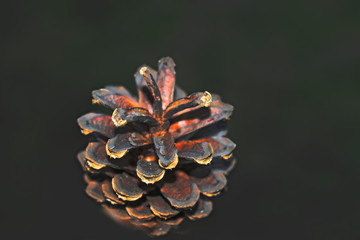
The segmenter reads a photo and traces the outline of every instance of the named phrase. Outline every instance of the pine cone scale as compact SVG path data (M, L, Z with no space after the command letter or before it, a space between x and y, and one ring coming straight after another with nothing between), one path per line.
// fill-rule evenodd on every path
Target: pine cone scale
M223 190L226 185L227 181L225 176L220 172L215 171L207 168L199 168L191 171L189 175L190 175L191 180L197 185L202 194L203 194L210 197L218 194Z
M113 177L112 182L112 186L118 197L125 201L134 201L140 198L141 198L144 193L144 190L140 187L140 183L138 179L124 172L121 173L117 174Z
M175 146L175 142L173 137L172 136L169 132L164 132L166 134L158 136L157 135L159 134L153 134L153 141L157 155L159 158L159 164L162 168L169 169L175 168L178 162L177 150Z
M161 180L164 177L165 171L164 169L160 167L157 161L157 159L154 154L144 157L139 157L138 161L137 162L137 169L136 169L138 177L144 182L148 184L151 184Z
M167 219L176 215L181 212L178 211L180 210L177 210L171 207L170 205L161 195L157 194L158 195L147 195L146 198L149 203L150 207L150 208L155 215L161 218L166 219Z
M92 92L93 99L93 103L101 104L102 105L107 107L111 109L120 108L130 108L139 107L139 105L136 100L131 97L127 94L125 93L127 95L123 95L124 93L114 93L114 92L107 89L99 89L101 90L96 90Z
M151 210L148 204L145 200L141 201L134 202L127 204L125 208L129 215L134 218L144 221L153 219L155 216Z
M196 184L192 183L188 175L182 171L178 170L168 175L166 181L164 181L162 186L160 190L162 194L170 203L173 207L182 209L191 207L195 205L200 196L200 192Z
M110 203L114 205L116 204L125 205L125 202L120 199L115 193L112 187L112 184L110 180L108 179L107 179L102 183L101 188L102 186L102 191L106 200L110 202Z
M106 137L110 138L114 136L115 128L115 126L110 116L104 114L92 113L88 113L78 119L78 123L84 135L87 135L94 132L105 136Z
M159 74L157 84L159 88L162 97L163 105L163 109L167 109L166 108L173 100L175 84L175 64L171 58L163 58L159 60Z
M201 198L200 198L196 205L190 210L186 212L187 217L191 220L195 220L207 217L211 212L213 207L213 205L211 201L208 199L203 197Z

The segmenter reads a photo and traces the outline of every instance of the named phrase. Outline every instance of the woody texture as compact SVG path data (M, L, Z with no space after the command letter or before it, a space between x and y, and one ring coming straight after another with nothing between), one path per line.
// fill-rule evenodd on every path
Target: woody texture
M206 91L193 93L189 95L175 85L175 64L171 58L166 57L159 60L157 72L148 66L141 66L134 75L138 93L136 98L121 86L109 86L92 92L93 104L99 104L109 109L113 113L88 113L77 119L83 134L90 136L90 141L85 150L78 153L78 159L85 173L84 178L87 185L86 190L87 195L99 202L106 213L117 222L140 229L152 236L164 235L172 228L176 227L186 218L193 220L207 217L213 209L211 198L222 192L227 184L226 176L234 166L237 160L231 155L236 145L226 136L228 120L234 108L230 105L222 102L219 96Z

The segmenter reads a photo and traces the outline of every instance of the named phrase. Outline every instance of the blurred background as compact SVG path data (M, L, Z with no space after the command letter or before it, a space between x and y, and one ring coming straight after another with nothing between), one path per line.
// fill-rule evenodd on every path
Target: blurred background
M135 94L134 74L138 66L145 63L156 68L158 59L164 56L172 56L177 64L177 83L188 92L207 91L220 93L224 101L236 106L228 134L238 145L235 154L239 160L229 179L229 190L214 199L214 211L209 218L192 223L183 223L180 228L167 235L164 239L234 239L249 240L272 239L360 239L360 194L359 127L360 1L319 0L315 1L252 1L248 0L230 1L145 1L46 0L40 1L9 1L1 4L0 65L3 138L1 173L2 185L0 239L148 239L146 235L118 225L101 212L97 203L85 195L81 169L75 155L87 145L88 137L82 136L75 120L83 114L96 109L91 103L91 91L107 85L124 85Z

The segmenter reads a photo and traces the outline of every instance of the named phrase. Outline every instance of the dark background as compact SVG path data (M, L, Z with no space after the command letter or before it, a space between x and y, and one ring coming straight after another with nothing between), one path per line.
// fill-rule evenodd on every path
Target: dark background
M88 138L80 134L75 118L97 108L91 104L91 91L110 84L123 85L135 93L133 75L138 65L146 63L156 68L158 58L172 55L177 65L177 83L188 92L207 90L221 94L224 101L236 106L231 122L229 135L238 145L235 153L239 161L229 180L229 190L214 200L214 211L209 218L195 222L185 223L177 230L167 235L165 239L236 239L247 240L270 239L360 239L360 194L359 127L360 1L249 1L119 1L69 0L45 1L11 1L1 4L1 31L0 40L2 125L1 194L1 210L0 239L147 239L146 235L118 225L101 213L97 203L85 196L81 170L75 156L77 152L85 147Z

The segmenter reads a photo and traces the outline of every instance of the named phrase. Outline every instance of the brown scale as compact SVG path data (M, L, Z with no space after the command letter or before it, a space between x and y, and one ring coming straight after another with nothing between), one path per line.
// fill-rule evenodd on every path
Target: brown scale
M189 176L185 173L181 171L176 171L169 176L163 184L160 190L163 195L171 204L173 206L177 208L189 208L195 205L200 196L200 192L198 188L191 180Z
M150 209L148 202L142 199L135 202L130 202L132 203L127 204L125 208L129 215L133 217L134 218L141 220L149 220L155 217L155 216L151 210Z

